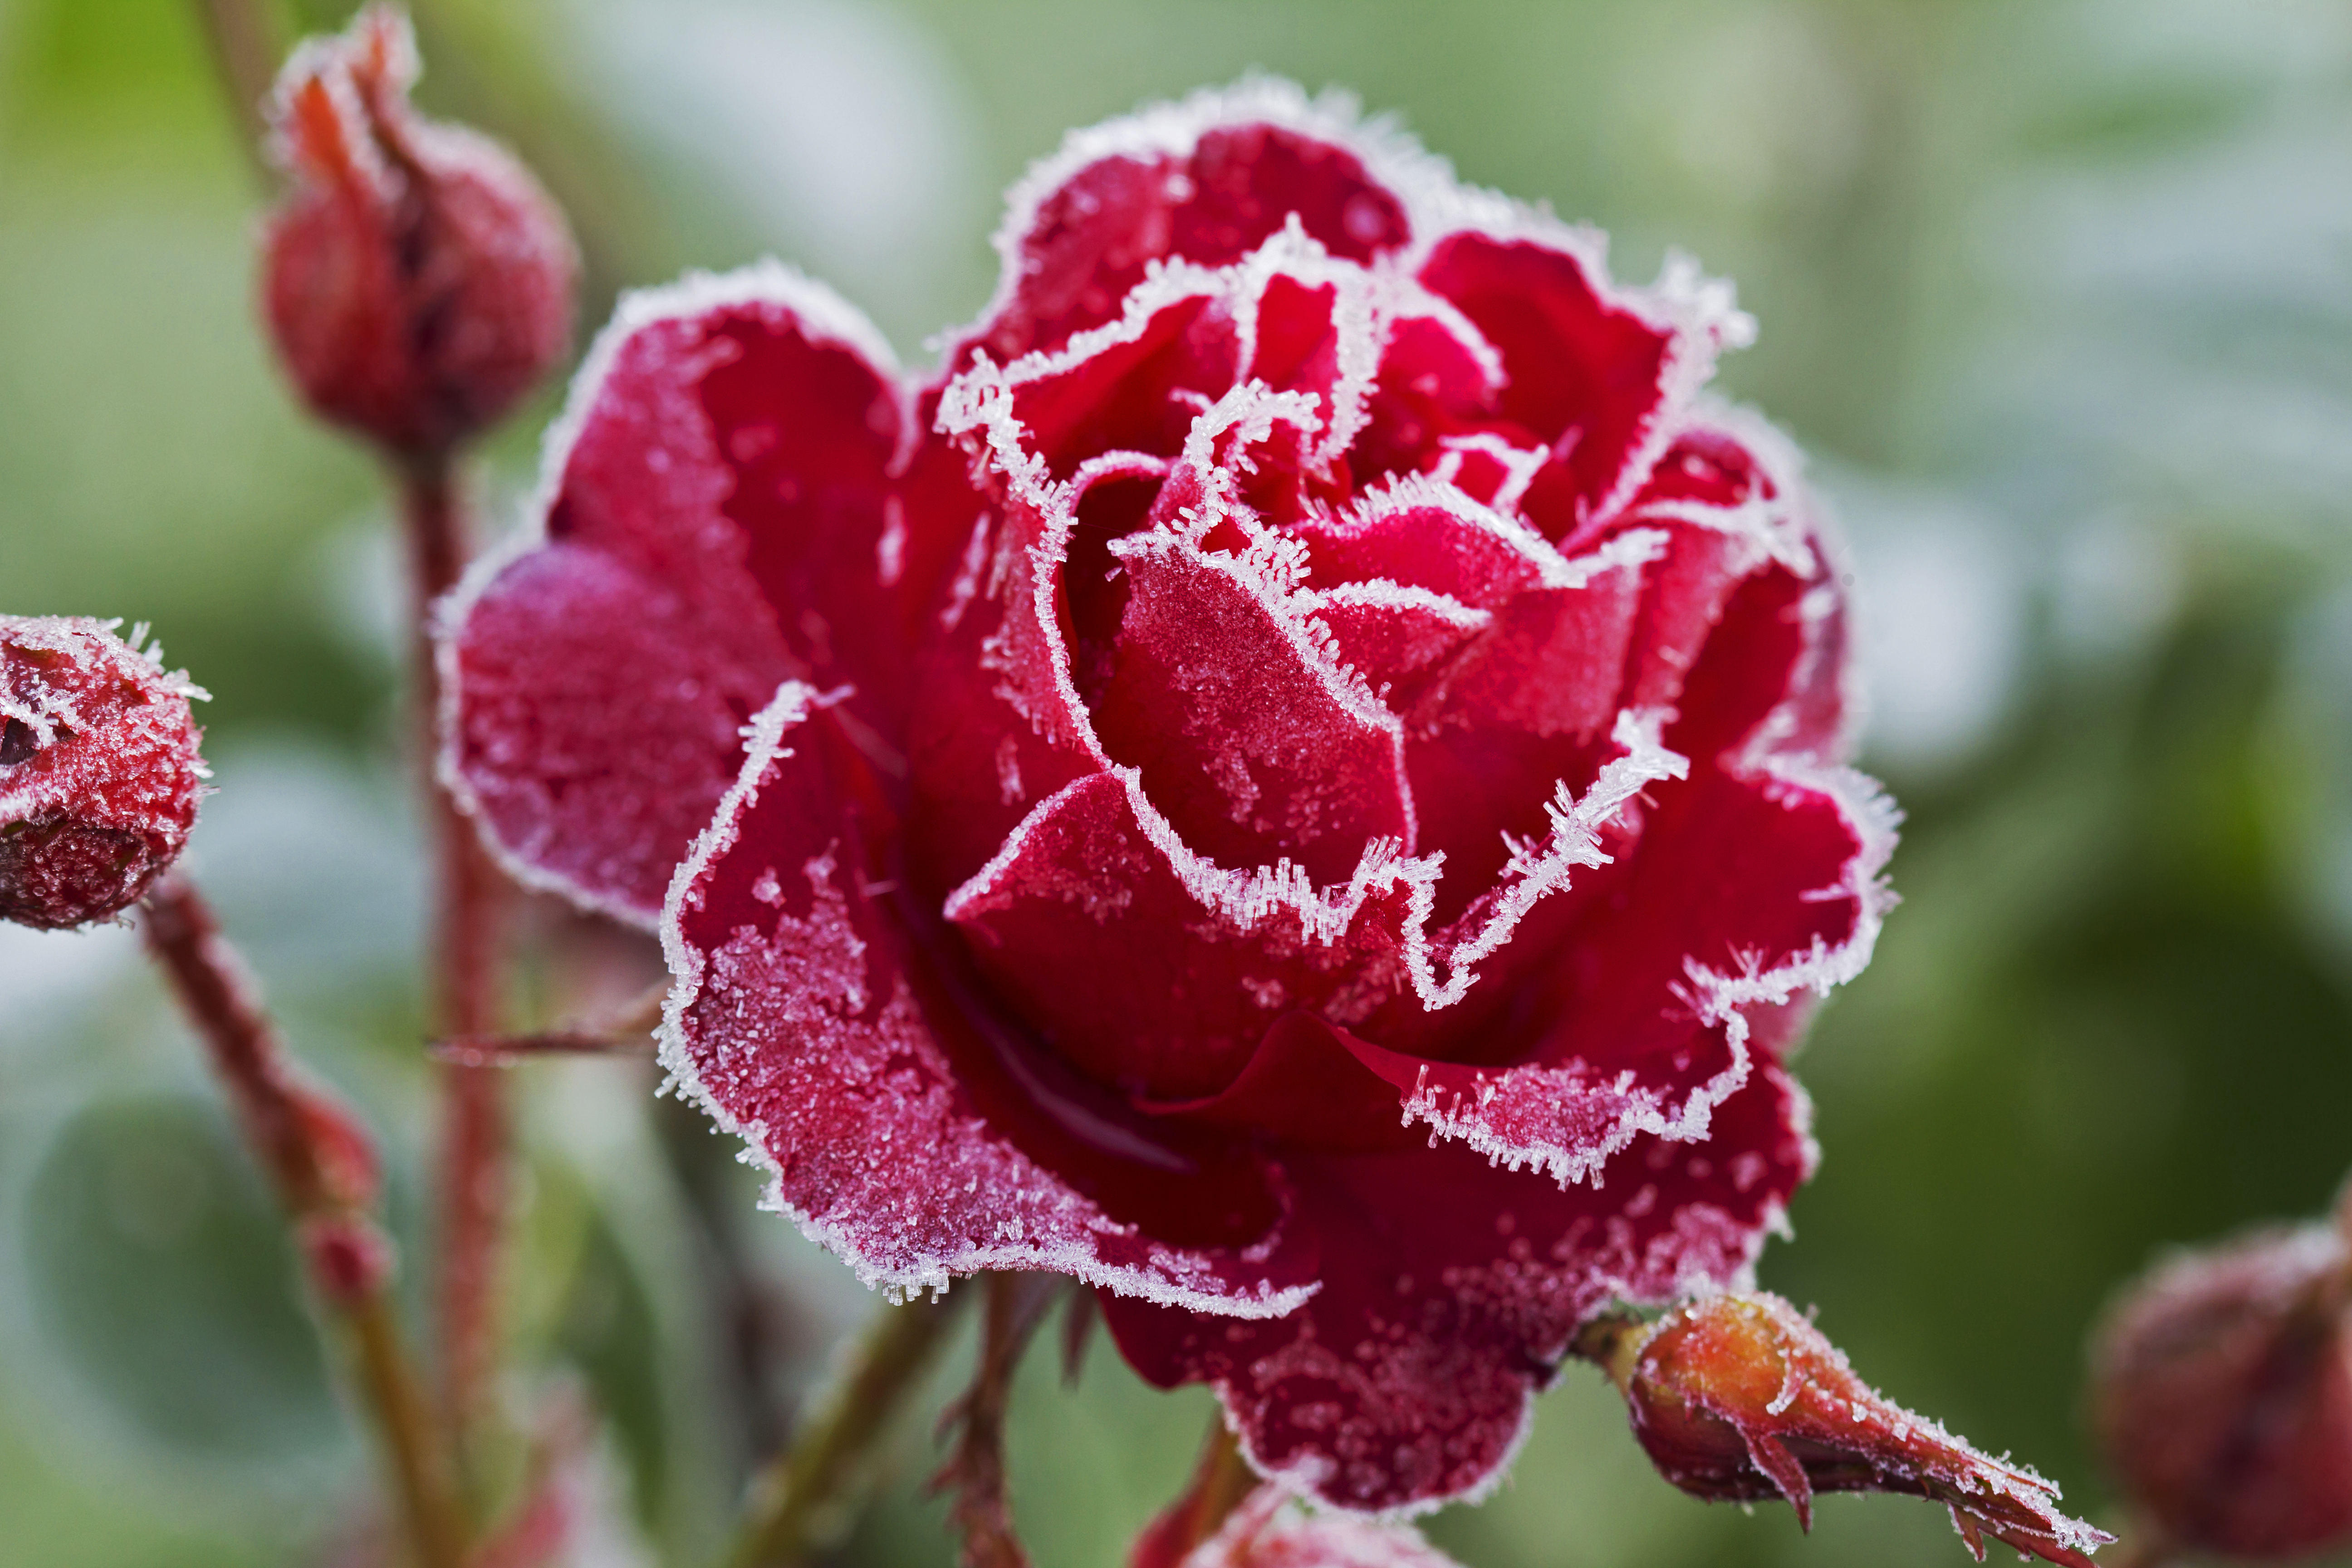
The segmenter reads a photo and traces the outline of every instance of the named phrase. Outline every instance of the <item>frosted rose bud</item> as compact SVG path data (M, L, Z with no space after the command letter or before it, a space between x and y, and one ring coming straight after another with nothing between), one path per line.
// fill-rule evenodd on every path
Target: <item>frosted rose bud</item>
M499 419L568 353L578 274L577 250L561 212L517 158L477 132L417 117L407 98L420 68L408 20L395 9L371 5L341 35L306 42L288 62L274 97L275 153L294 181L271 217L265 239L265 309L278 352L313 411L410 458L440 452Z
M2087 1565L2089 1552L2112 1538L2054 1511L2059 1489L2030 1470L1986 1457L1931 1421L1887 1402L1852 1372L1843 1355L1783 1298L1761 1293L1709 1297L1669 1315L1640 1336L1600 1351L1626 1394L1636 1436L1662 1475L1687 1492L1715 1500L1784 1497L1810 1530L1811 1500L1816 1491L1882 1491L1920 1496L1946 1503L1965 1542L1980 1561L1987 1536L2056 1563Z
M111 623L80 618L0 616L0 918L41 929L65 928L111 916L136 901L184 847L205 773L189 702L205 696L181 673L165 673L155 656L114 637Z
M2352 1540L2352 1372L2345 1315L2347 1262L2346 1242L2331 1227L2266 1231L2173 1260L2137 1284L2113 1310L2095 1342L2093 1381L2095 1418L2103 1448L2127 1491L2180 1548L2242 1559L2274 1559L2321 1552Z

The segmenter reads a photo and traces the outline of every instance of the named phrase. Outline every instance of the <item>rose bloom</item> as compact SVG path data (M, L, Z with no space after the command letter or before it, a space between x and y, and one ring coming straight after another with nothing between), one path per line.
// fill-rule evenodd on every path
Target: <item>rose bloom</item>
M1880 924L1894 811L1850 771L1846 582L1783 438L1703 392L1717 355L1752 334L1727 289L1675 258L1649 289L1612 281L1599 235L1454 181L1443 164L1330 102L1255 82L1079 133L1013 192L997 297L930 374L902 375L876 331L830 292L773 264L630 298L594 349L549 449L538 537L479 568L445 615L448 779L517 875L662 932L676 979L663 1039L678 1079L772 1171L772 1201L868 1279L907 1292L979 1269L1059 1269L1095 1286L1120 1350L1152 1382L1213 1384L1258 1468L1328 1504L1392 1511L1478 1491L1497 1479L1579 1324L1604 1305L1740 1284L1814 1158L1803 1097L1780 1065L1807 999L1860 971Z

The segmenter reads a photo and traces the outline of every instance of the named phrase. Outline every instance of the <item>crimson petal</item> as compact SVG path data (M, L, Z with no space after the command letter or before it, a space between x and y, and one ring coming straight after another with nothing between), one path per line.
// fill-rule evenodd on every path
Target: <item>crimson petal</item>
M753 724L743 771L681 872L665 910L664 941L677 983L665 1014L664 1060L721 1125L740 1132L773 1174L772 1199L866 1279L902 1290L943 1287L951 1276L986 1268L1049 1268L1158 1301L1240 1317L1285 1311L1309 1289L1286 1235L1281 1197L1246 1161L1209 1144L1163 1137L1090 1104L1013 1039L975 1038L985 1025L945 977L917 963L898 889L874 873L891 825L864 762L806 686L787 682Z
M1297 216L1306 233L1331 254L1359 263L1402 248L1412 235L1404 200L1373 166L1394 159L1352 125L1352 110L1335 102L1312 102L1289 84L1266 82L1191 99L1073 136L1057 155L1036 167L1009 196L1009 216L996 237L1004 282L973 340L1001 362L1060 346L1076 333L1113 319L1152 262L1169 258L1220 267L1249 253Z
M885 765L912 678L910 620L951 555L972 504L963 473L928 453L905 483L894 473L911 442L903 396L879 336L829 292L772 265L632 298L590 357L551 456L540 540L484 565L445 616L444 667L452 717L446 771L520 875L649 924L675 866L734 773L741 751L735 731L785 677L856 687L850 709Z
M1713 1139L1701 1150L1644 1137L1622 1154L1608 1187L1568 1186L1498 1167L1458 1144L1395 1153L1293 1157L1287 1166L1298 1190L1298 1221L1320 1237L1322 1289L1301 1309L1277 1320L1221 1323L1135 1301L1105 1299L1105 1319L1132 1365L1160 1386L1201 1380L1215 1387L1256 1467L1328 1505L1360 1512L1415 1511L1491 1487L1524 1434L1533 1394L1548 1384L1577 1326L1613 1299L1663 1303L1697 1287L1738 1285L1812 1161L1801 1094L1777 1068L1766 1068L1719 1110Z

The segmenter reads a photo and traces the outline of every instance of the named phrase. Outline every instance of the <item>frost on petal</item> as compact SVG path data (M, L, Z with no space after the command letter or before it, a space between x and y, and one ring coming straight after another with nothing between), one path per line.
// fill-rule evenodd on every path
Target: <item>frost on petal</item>
M1716 1136L1703 1151L1637 1140L1605 1188L1558 1185L1539 1175L1507 1170L1455 1143L1394 1153L1297 1156L1287 1164L1298 1190L1298 1221L1322 1238L1321 1290L1300 1310L1276 1321L1231 1324L1108 1299L1105 1317L1132 1365L1160 1386L1203 1380L1216 1388L1255 1467L1319 1501L1355 1511L1417 1510L1493 1486L1524 1434L1533 1394L1549 1382L1578 1325L1612 1299L1664 1302L1696 1288L1742 1284L1759 1247L1811 1163L1801 1099L1777 1069L1765 1068L1718 1110Z
M1613 500L1664 409L1675 335L1671 328L1615 299L1593 261L1554 244L1465 232L1440 239L1419 275L1424 286L1459 308L1500 355L1507 380L1498 397L1501 416L1532 435L1554 459L1527 493L1528 514L1549 537L1562 538Z
M474 815L515 862L629 919L650 921L677 866L738 771L742 721L773 689L784 661L773 647L728 656L699 608L661 578L649 578L610 552L555 542L516 559L473 604L452 647L457 670L453 761L470 794Z
M877 868L889 818L862 757L807 689L788 682L756 722L743 772L679 874L666 907L664 940L677 981L664 1025L665 1060L724 1125L740 1132L775 1175L772 1198L872 1281L904 1289L942 1287L951 1276L985 1268L1049 1268L1156 1301L1239 1316L1285 1311L1306 1289L1285 1243L1285 1202L1252 1155L1206 1140L1163 1136L1097 1098L992 1018L965 980L919 959L908 925L920 914Z
M1110 757L1140 769L1145 791L1191 847L1223 867L1271 866L1287 858L1319 885L1346 881L1375 838L1410 844L1414 832L1400 764L1402 738L1387 710L1342 679L1334 660L1275 608L1265 591L1213 556L1159 538L1124 542L1118 557L1132 580L1108 684L1091 706L1096 730Z
M892 473L908 431L887 352L852 311L815 286L772 267L631 299L592 355L549 452L541 542L479 571L447 617L444 658L450 691L449 768L497 842L525 873L625 915L649 921L673 868L737 769L740 727L786 676L856 689L849 710L873 737L895 734L911 680L912 617L943 568L974 504L950 453L925 454L904 480Z
M1647 826L1603 872L1533 908L1509 946L1483 964L1481 983L1517 997L1510 1023L1490 1026L1476 1054L1431 1045L1410 1012L1394 1002L1358 1026L1370 1045L1356 1054L1403 1096L1406 1116L1501 1162L1531 1164L1561 1181L1582 1180L1601 1170L1639 1133L1688 1142L1712 1139L1717 1108L1750 1078L1759 1053L1776 1051L1802 1019L1803 1001L1854 976L1867 963L1890 898L1880 879L1895 837L1892 808L1853 774L1788 764L1747 777L1704 769L1688 783L1658 782Z
M1304 118L1305 103L1253 103L1248 92L1160 108L1074 136L1060 156L1039 168L1013 194L1011 212L997 239L1006 281L979 339L999 361L1059 346L1077 332L1112 319L1153 262L1171 259L1219 267L1245 256L1297 216L1306 233L1333 255L1359 263L1402 247L1412 236L1403 202L1368 171L1360 151L1339 143L1337 124L1321 133L1269 120Z
M948 900L947 910L992 987L1057 1051L1099 1080L1147 1100L1178 1101L1214 1093L1229 1084L1278 1018L1299 1007L1330 1006L1347 1012L1366 985L1402 984L1394 959L1406 900L1395 891L1368 900L1337 940L1311 939L1294 914L1275 907L1247 923L1210 904L1185 880L1138 816L1131 779L1099 773L1072 785L1042 805L1009 839L1003 852ZM1383 1090L1379 1115L1393 1125L1397 1096Z
M1651 1058L1672 1059L1713 1026L1759 1007L1779 1007L1804 991L1823 994L1866 965L1889 896L1879 879L1894 843L1893 808L1853 774L1790 767L1746 777L1703 770L1685 784L1666 789L1612 900L1591 910L1552 977L1551 1025L1529 1060L1620 1068Z
M1296 531L1308 546L1309 583L1320 586L1368 581L1388 582L1444 595L1474 608L1490 608L1542 582L1552 553L1504 520L1425 485L1410 485L1386 490L1369 502L1335 518L1305 520Z
M1042 459L1050 477L1066 480L1089 458L1118 450L1172 457L1180 451L1198 410L1234 384L1238 350L1234 323L1207 280L1170 279L1165 300L1139 294L1124 322L1102 330L1102 341L1050 360L1017 362L1010 413L1019 421L1026 449Z

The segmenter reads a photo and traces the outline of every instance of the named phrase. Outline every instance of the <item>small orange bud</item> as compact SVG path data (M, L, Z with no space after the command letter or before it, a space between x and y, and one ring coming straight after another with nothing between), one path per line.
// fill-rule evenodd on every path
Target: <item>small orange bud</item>
M1819 1491L1881 1491L1917 1496L1944 1502L1969 1550L1981 1561L1986 1536L2056 1563L2088 1568L2091 1550L2113 1539L2053 1510L2059 1489L2032 1471L1981 1454L1935 1423L1887 1402L1853 1373L1843 1354L1783 1298L1758 1293L1717 1296L1693 1302L1648 1327L1603 1321L1588 1327L1580 1347L1607 1365L1627 1397L1635 1436L1663 1476L1688 1493L1716 1500L1785 1497L1809 1530L1812 1496Z
M0 616L0 919L44 929L66 928L112 916L135 902L182 851L193 825L205 776L189 701L205 695L181 673L165 673L155 655L121 641L108 621Z
M408 20L397 10L377 5L362 11L344 34L305 42L282 71L273 102L274 154L294 178L265 234L264 308L279 354L311 409L408 458L434 457L497 421L568 353L578 274L577 252L563 216L525 167L505 149L467 129L423 120L407 100L420 68Z
M2352 1268L2342 1237L2327 1226L2263 1231L2170 1261L2135 1286L2111 1311L2094 1344L2093 1409L2101 1443L2125 1488L2179 1548L2251 1561L2300 1556L2352 1542L2352 1343L2347 1341L2346 1300Z

